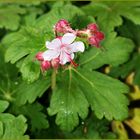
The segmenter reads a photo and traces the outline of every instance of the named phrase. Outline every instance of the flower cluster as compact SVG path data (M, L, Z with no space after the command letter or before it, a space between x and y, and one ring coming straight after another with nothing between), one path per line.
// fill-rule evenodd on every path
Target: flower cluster
M44 52L41 52L37 53L36 58L37 60L41 62L41 67L42 71L48 70L51 67L56 69L60 66L58 65L64 65L68 62L70 62L72 65L77 66L77 64L73 61L74 57L74 53L79 52L84 52L85 48L84 43L81 41L75 41L76 37L78 37L82 38L82 37L86 38L89 44L96 47L100 47L100 42L104 39L104 35L101 31L100 33L98 26L96 24L92 23L87 26L86 29L78 30L73 30L70 25L68 21L64 20L59 20L54 27L54 31L56 36L55 39L50 42L51 41L46 41L46 49L48 49ZM61 34L60 36L57 34Z

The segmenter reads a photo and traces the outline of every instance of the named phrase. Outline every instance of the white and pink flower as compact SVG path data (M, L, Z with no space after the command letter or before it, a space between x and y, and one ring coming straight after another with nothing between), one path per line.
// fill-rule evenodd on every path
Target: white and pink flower
M53 60L57 58L59 59L59 63L62 65L66 64L67 62L71 62L74 58L74 53L77 52L84 52L85 48L84 43L80 41L76 41L74 42L75 38L76 40L76 35L72 33L67 33L62 36L64 37L59 37L55 39L50 42L48 41L46 42L46 46L48 50L43 53L42 55L45 61L49 61Z

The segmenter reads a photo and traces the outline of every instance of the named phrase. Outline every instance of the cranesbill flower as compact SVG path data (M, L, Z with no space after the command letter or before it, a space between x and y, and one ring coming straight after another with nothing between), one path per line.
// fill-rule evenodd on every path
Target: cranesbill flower
M48 50L43 53L43 56L44 60L50 61L56 58L59 58L60 61L58 62L62 65L66 64L67 62L71 62L74 58L74 53L77 52L84 52L85 47L83 42L79 41L74 42L75 38L76 40L76 35L75 35L72 33L67 33L62 37L60 37L55 39L50 42L48 41L46 42L46 46Z

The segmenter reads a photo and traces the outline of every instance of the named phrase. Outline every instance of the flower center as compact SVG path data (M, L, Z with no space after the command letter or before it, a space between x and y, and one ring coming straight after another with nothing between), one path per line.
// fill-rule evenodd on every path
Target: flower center
M62 48L66 47L67 45L66 44L62 44L61 47Z

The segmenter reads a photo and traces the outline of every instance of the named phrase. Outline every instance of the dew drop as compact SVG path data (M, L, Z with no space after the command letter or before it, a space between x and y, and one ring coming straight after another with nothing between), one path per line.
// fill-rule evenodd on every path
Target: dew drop
M18 82L13 83L16 85L18 85Z
M80 123L83 125L86 123L83 121Z
M61 104L64 104L64 101L62 101Z

